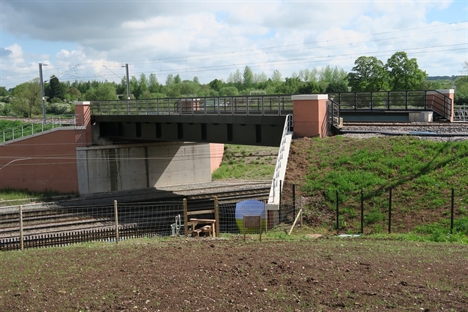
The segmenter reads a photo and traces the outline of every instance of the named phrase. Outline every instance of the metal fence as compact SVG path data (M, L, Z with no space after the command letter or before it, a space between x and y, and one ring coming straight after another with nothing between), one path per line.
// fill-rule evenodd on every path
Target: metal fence
M251 96L235 96L213 97L168 98L162 98L138 100L127 100L95 101L91 102L91 115L170 115L193 114L216 115L226 114L235 115L248 115L271 116L286 115L293 112L293 103L290 95L271 95L265 96L253 95Z
M43 123L42 120L39 122L33 122L23 123L22 125L0 131L0 143L2 143L13 140L21 138L27 136L32 135L57 128L61 127L76 126L76 124L82 124L82 115L76 115L74 116L68 117L48 118L47 123Z
M80 206L73 207L52 205L46 206L28 205L13 207L0 207L0 250L13 250L68 245L92 241L116 242L132 238L177 235L185 235L183 220L183 201L175 202L128 204L122 204L91 206L84 207ZM219 223L220 233L240 234L241 230L235 216L236 210L236 203L226 203L220 202L218 206L219 212ZM200 210L200 204L188 202L188 211ZM203 215L192 215L191 217L214 217ZM212 207L214 201L204 206Z

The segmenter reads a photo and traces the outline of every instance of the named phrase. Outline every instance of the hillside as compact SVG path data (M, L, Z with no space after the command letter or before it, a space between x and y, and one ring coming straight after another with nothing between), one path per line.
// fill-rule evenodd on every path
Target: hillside
M349 233L357 233L360 229L361 190L364 190L364 233L377 233L387 231L389 200L389 188L392 188L392 232L407 232L415 229L422 231L436 223L442 223L446 228L450 217L451 189L454 188L455 200L455 226L468 234L468 141L452 141L438 142L412 137L371 137L366 139L343 136L336 136L323 139L307 139L293 140L283 192L283 203L287 204L291 201L292 185L296 183L296 198L301 198L305 211L305 220L310 226L334 228L336 217L336 190L338 190L338 200L340 211L340 232Z

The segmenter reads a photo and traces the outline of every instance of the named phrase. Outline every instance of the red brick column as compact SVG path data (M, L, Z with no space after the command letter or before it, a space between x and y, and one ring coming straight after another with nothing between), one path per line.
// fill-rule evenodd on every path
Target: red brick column
M92 146L92 134L91 115L90 102L77 102L75 104L76 132L76 143L82 144L86 146Z
M312 94L308 95L292 95L293 105L294 137L323 137L327 136L327 107L328 95L324 94Z

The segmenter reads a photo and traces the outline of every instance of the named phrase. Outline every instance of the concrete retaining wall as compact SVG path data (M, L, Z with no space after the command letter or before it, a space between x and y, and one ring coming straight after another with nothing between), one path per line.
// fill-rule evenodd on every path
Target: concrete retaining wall
M85 194L152 187L203 182L211 181L211 171L210 144L180 143L156 143L141 145L120 145L80 148L76 150L79 187L80 194Z

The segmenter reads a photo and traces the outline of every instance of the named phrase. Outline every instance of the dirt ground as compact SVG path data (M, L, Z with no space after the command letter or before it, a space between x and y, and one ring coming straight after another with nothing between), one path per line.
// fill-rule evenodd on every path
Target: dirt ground
M123 242L118 245L108 243L1 253L0 311L341 311L468 311L468 246L376 240L357 238L327 238L293 241L264 239L260 242L257 235L253 235L244 242L241 236L225 238L184 238L150 239Z

